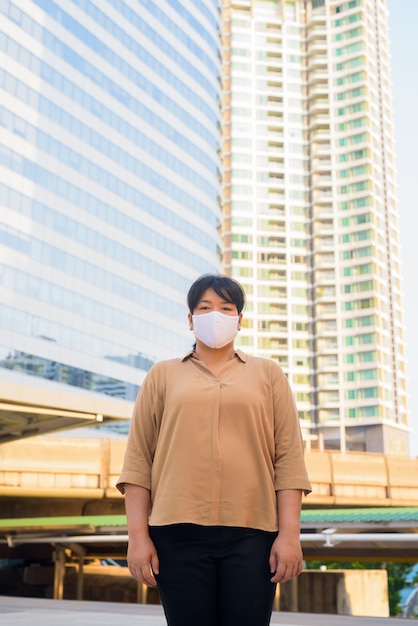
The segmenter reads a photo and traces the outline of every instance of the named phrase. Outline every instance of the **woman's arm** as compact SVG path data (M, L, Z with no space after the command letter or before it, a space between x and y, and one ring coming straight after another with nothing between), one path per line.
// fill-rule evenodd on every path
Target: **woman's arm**
M274 583L283 583L300 574L303 567L303 556L300 541L300 519L302 490L296 489L284 489L276 492L277 496L278 518L279 533L271 548L269 563L270 565L270 570L273 576L270 580Z
M150 504L150 491L143 487L125 482L124 488L125 496L125 505L127 518L129 539L127 555L129 571L135 579L149 586L156 586L156 581L154 575L159 573L159 563L157 553L154 545L149 535L148 523Z

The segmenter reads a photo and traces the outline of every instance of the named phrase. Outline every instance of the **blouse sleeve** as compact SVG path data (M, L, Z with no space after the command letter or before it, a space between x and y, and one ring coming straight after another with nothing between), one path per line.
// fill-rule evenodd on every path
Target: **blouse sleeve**
M154 366L147 375L140 389L135 402L125 454L121 473L117 481L116 486L123 494L125 482L151 489L151 470L162 416L164 408L164 390L161 384L161 363Z
M304 460L304 451L299 419L292 391L285 375L279 366L275 366L272 370L272 383L275 429L275 490L292 489L301 489L306 495L312 491L311 484L308 477Z

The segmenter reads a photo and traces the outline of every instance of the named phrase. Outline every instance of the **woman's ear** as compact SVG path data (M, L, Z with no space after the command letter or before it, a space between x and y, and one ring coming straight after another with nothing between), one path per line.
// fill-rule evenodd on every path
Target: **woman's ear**
M189 326L189 330L193 330L193 324L192 315L189 311L188 316Z
M243 315L242 311L239 315L238 326L238 330L241 330L241 326Z

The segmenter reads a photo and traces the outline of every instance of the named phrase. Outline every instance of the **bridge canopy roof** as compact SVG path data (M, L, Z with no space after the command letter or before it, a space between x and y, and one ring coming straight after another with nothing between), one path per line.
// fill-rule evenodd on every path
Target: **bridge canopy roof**
M358 528L365 526L378 525L388 528L397 528L414 526L418 526L418 507L378 507L346 508L334 508L330 509L308 509L302 511L302 527L324 527L331 524L333 526L350 526Z
M363 529L365 525L374 529L379 526L396 531L406 527L411 528L415 527L418 534L418 506L416 507L365 507L359 508L303 509L301 515L301 531L313 528L321 529L338 526L349 529ZM7 531L17 532L38 531L42 533L54 529L58 530L63 528L77 531L83 528L94 528L97 533L107 532L111 529L116 532L127 532L127 523L125 515L117 515L108 514L102 515L61 516L0 519L0 535Z
M34 378L34 386L4 380L0 381L0 444L24 438L96 424L130 419L133 403L119 398L86 391L75 387L74 392L58 388L54 385L48 386L48 381L43 381L42 386L36 386Z
M340 561L401 561L418 562L418 507L344 508L302 510L301 519L301 541L305 558L309 560ZM81 551L88 558L125 558L127 539L126 515L95 515L93 516L76 516L0 519L0 558L13 558L13 552L22 553L42 543L45 547L66 546L77 554Z

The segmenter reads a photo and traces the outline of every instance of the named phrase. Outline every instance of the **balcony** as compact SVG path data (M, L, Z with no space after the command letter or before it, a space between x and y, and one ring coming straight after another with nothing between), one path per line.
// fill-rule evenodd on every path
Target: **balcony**
M336 288L334 283L330 285L324 285L316 286L314 290L315 298L316 301L323 299L330 299L334 300L336 296Z
M331 146L330 142L328 138L326 138L321 141L317 139L311 143L311 153L313 158L327 157L329 158L331 150Z
M314 174L312 178L312 188L319 191L319 189L329 190L332 183L332 177L330 173L325 173L321 174Z
M328 64L326 44L315 43L313 46L309 46L307 60L307 66L309 71L314 69L316 67L320 67L327 71Z
M313 23L309 26L307 36L308 42L312 45L314 41L318 42L325 46L327 45L327 41L326 36L327 32L326 25L322 16L322 20L318 23Z
M329 268L333 268L331 271L335 273L334 266L335 268L335 256L333 252L322 254L314 254L314 261L315 267L318 272L318 276L324 272L329 270Z
M309 72L308 79L308 83L312 86L319 83L323 83L327 85L328 85L328 81L329 75L328 69L326 67L322 67L319 69L317 69L311 72Z
M312 162L312 167L313 171L321 170L324 169L328 171L329 171L332 165L331 159L329 158L314 158Z
M311 100L309 104L309 109L312 115L314 115L317 111L321 111L325 112L329 111L329 102L327 98L318 98Z
M324 270L326 269L319 271L315 272L315 285L317 286L325 284L323 283L328 283L330 282L334 284L336 276L335 275L335 270Z
M322 248L325 242L325 241L329 241L329 245L330 247L334 245L334 229L332 226L319 224L320 225L314 225L314 239L315 251L317 250L316 245L317 243L319 246L319 248Z
M313 126L314 130L312 132L312 137L313 141L320 141L329 140L330 138L330 131L329 124L318 125L314 124Z
M314 96L319 95L326 97L328 96L329 90L327 77L324 77L326 78L321 81L323 82L319 82L309 83L309 97L311 100Z
M321 127L325 128L329 130L330 120L330 118L328 114L322 114L316 113L318 114L313 114L310 119L310 127L312 130L318 127L321 128Z

